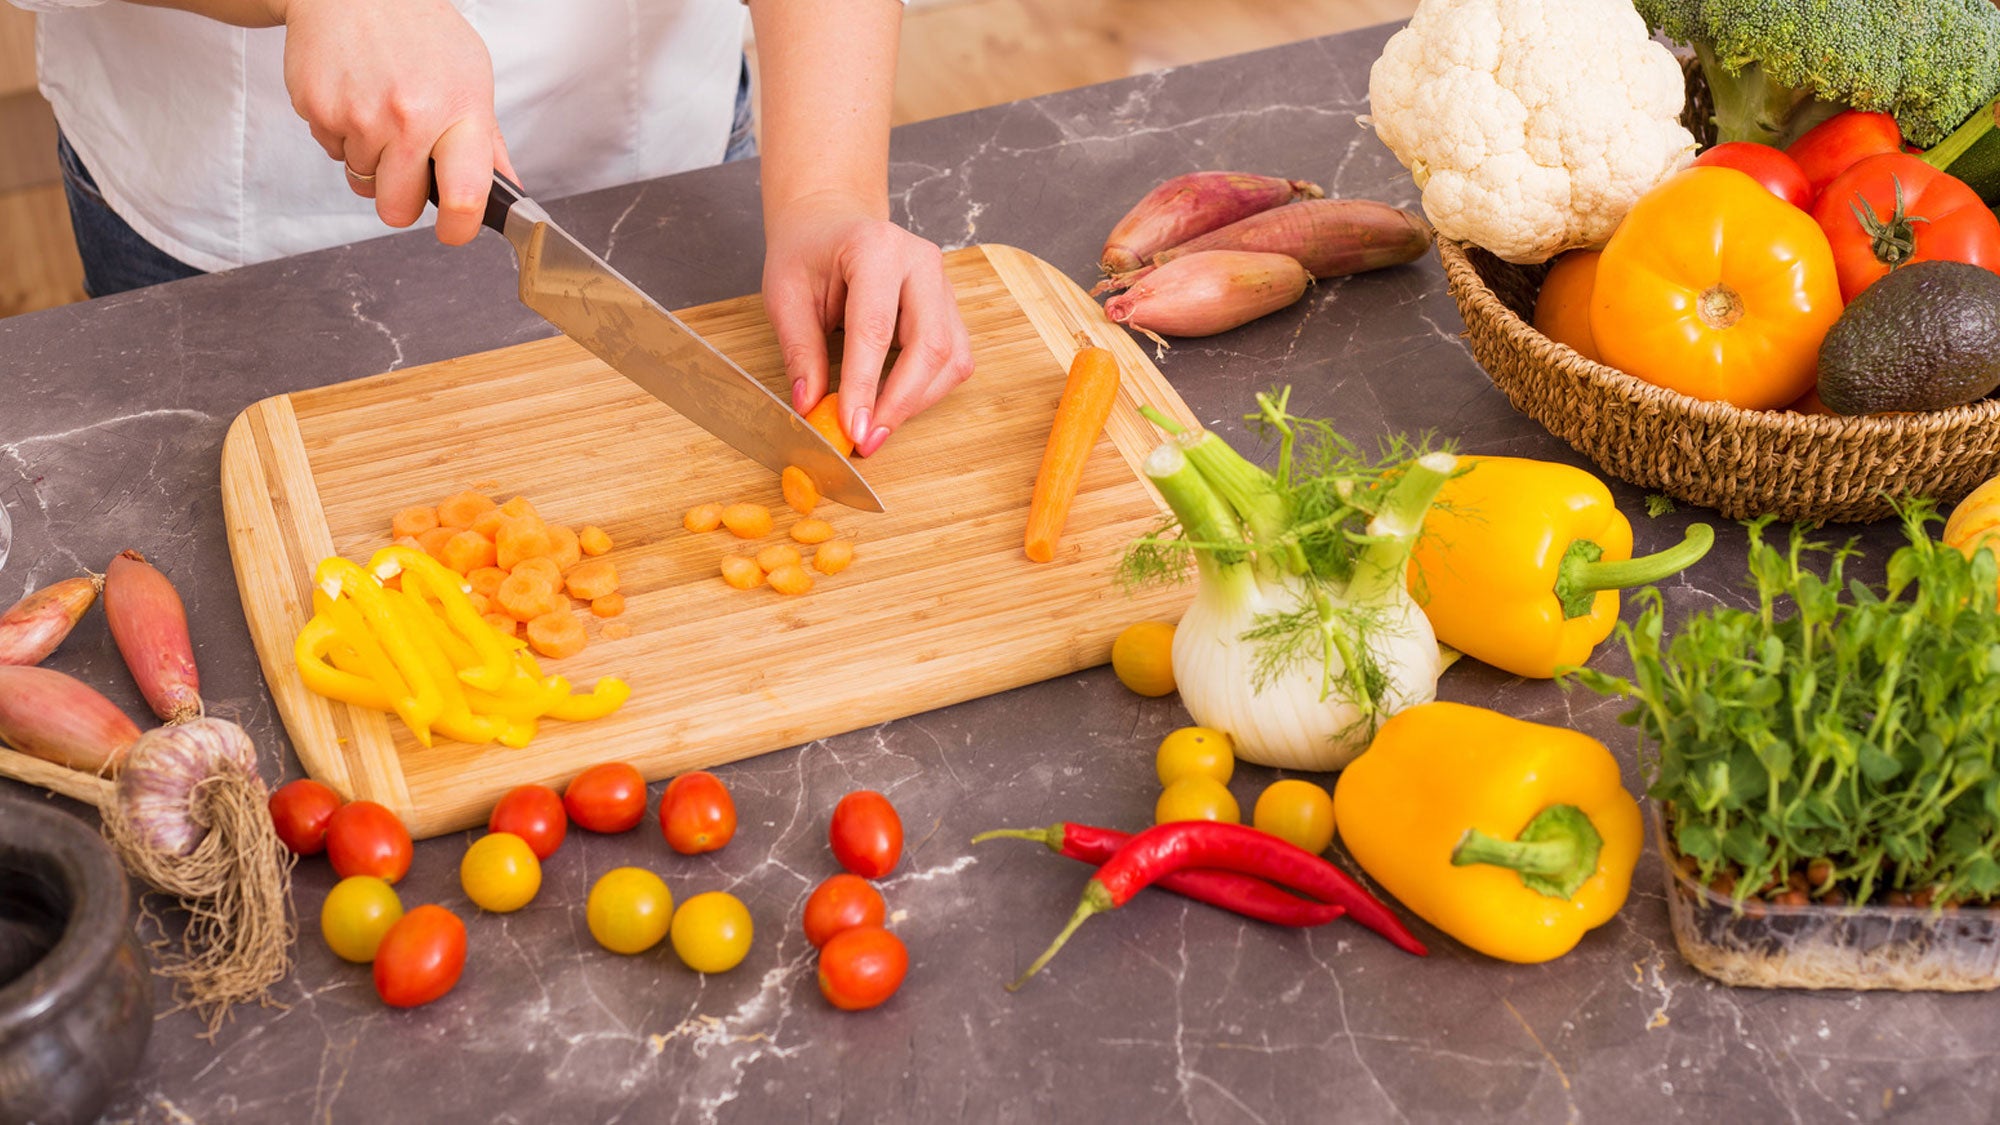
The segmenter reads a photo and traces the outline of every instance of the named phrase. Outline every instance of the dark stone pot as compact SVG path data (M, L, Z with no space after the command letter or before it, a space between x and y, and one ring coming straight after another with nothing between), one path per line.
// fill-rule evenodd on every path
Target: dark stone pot
M132 1077L151 1030L153 990L147 960L132 924L128 877L110 847L82 821L47 804L0 797L0 1122L45 1124L92 1121Z

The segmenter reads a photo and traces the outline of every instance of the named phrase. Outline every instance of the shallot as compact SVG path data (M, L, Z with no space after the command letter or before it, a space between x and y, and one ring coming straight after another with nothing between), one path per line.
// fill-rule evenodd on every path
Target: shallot
M1246 217L1300 199L1317 199L1325 194L1315 183L1238 172L1209 171L1178 175L1150 191L1115 225L1102 250L1100 264L1105 273L1113 275L1140 269L1153 254Z
M1226 331L1294 303L1304 294L1312 278L1297 260L1282 254L1212 249L1190 254L1156 269L1130 289L1105 303L1107 318L1158 339L1158 334L1187 337L1206 336Z
M107 566L104 596L106 618L118 648L149 706L160 718L170 723L185 722L202 714L198 677L183 604L172 583L137 551L126 550Z
M1153 268L1193 253L1210 250L1236 250L1283 254L1298 260L1315 279L1331 278L1406 263L1424 255L1432 245L1434 235L1428 223L1413 213L1382 203L1363 199L1317 199L1263 211L1154 254L1150 266L1111 277L1092 290L1096 294L1124 289L1149 274Z
M92 575L63 580L29 594L0 616L0 665L37 665L63 642L103 589L103 577Z
M0 739L22 753L73 769L94 774L115 774L129 749L141 735L136 725L117 707L96 690L64 673L42 667L0 665Z

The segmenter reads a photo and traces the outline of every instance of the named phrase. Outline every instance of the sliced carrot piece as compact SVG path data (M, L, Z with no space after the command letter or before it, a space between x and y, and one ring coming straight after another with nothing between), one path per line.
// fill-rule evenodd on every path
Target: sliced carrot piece
M486 537L470 530L455 532L444 544L442 551L442 560L447 567L461 575L468 575L473 571L481 568L494 566L497 560L495 543Z
M819 545L812 560L814 568L827 575L837 574L848 567L854 558L855 548L849 540L835 539Z
M775 591L787 595L796 595L805 593L812 588L813 580L810 574L800 564L794 563L781 567L767 575L767 581Z
M1115 357L1106 349L1084 343L1072 359L1066 384L1059 402L1033 490L1024 540L1024 552L1031 561L1051 562L1083 472L1084 465L1106 423L1120 385L1120 373Z
M539 523L517 518L510 522L502 525L496 538L497 565L511 572L522 560L548 555L550 547L549 538L544 526Z
M604 625L601 630L601 635L607 640L615 641L629 638L632 634L631 628L623 623L613 622Z
M739 503L727 506L721 513L721 521L736 537L749 539L760 538L770 533L774 523L769 509L762 505L750 503Z
M730 555L723 558L720 563L720 572L726 583L732 587L741 590L753 589L764 583L764 572L752 559L740 556Z
M818 489L808 474L794 466L787 466L781 474L781 491L786 504L803 516L810 516L820 498Z
M600 558L581 563L571 570L565 578L569 594L578 599L588 601L616 592L619 584L615 566L610 560Z
M560 592L544 578L534 573L511 574L500 586L496 599L503 610L517 620L527 621L560 608L566 608L560 597Z
M441 525L462 529L470 529L478 517L496 507L495 502L483 493L468 490L457 493L442 501L437 510L437 520Z
M496 566L485 566L473 570L465 576L475 592L479 593L491 598L496 595L501 584L508 576L508 572L500 569Z
M842 428L840 421L838 392L832 392L823 397L804 417L805 421L821 433L832 446L844 456L852 455L853 443Z
M507 638L518 636L519 622L511 616L505 613L494 612L482 614L482 619L490 626Z
M836 532L830 523L821 519L803 519L794 524L790 532L791 538L800 543L807 544L815 544L824 542L835 537Z
M402 536L393 539L393 545L419 551L423 550L421 542L416 538L412 536Z
M725 507L718 503L703 503L688 511L684 517L683 523L686 530L696 533L703 533L714 530L722 525ZM603 552L591 552L598 555Z
M469 529L496 540L501 527L513 521L513 518L496 506L483 512L472 520Z
M524 497L516 495L500 507L502 512L517 519L532 517L539 520L540 516L535 506Z
M614 592L591 600L589 609L593 615L602 618L617 617L625 611L625 598L623 594Z
M578 543L582 554L595 557L607 553L612 549L613 543L608 534L594 525L587 525L578 532ZM720 515L719 509L715 515L719 525Z
M439 526L423 533L416 538L424 552L441 563L445 561L443 554L444 544L458 532L450 527Z
M582 622L566 607L535 617L527 623L526 633L529 644L537 653L552 659L560 659L575 655L585 647L587 636Z
M755 557L758 566L768 574L784 566L795 564L801 562L801 555L797 548L789 544L775 544L759 550Z
M483 617L488 614L495 612L497 608L492 597L474 590L467 593L467 597L476 612Z
M579 538L576 532L567 526L559 524L548 524L546 529L551 541L551 551L548 557L554 562L560 572L566 571L577 564L582 556Z
M516 574L529 574L538 575L553 588L560 589L563 583L563 573L554 560L543 555L522 560L511 571Z
M414 538L438 526L440 522L436 510L428 507L417 506L403 509L397 512L392 519L391 529L393 538Z

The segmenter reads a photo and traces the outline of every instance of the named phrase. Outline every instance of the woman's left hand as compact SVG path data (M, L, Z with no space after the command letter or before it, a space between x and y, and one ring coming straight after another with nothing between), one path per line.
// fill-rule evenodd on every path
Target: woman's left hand
M972 374L971 344L936 245L888 221L878 204L829 190L801 197L767 213L763 296L792 384L792 405L803 414L827 393L829 378L828 336L837 328L845 328L840 391L842 425L863 457L871 455L907 420L938 401ZM883 362L893 343L902 349L892 369L883 377Z

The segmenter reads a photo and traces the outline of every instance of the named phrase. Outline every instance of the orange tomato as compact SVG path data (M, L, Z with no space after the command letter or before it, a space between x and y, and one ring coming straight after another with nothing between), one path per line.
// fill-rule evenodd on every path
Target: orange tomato
M1697 398L1753 409L1782 408L1814 386L1819 345L1843 307L1828 239L1809 215L1777 198L1748 175L1730 168L1694 166L1661 183L1633 206L1600 255L1590 307L1591 332L1604 362L1651 383Z
M1592 362L1602 362L1591 331L1590 307L1600 251L1574 250L1560 256L1545 277L1535 306L1533 322L1536 329L1553 341L1567 345Z

